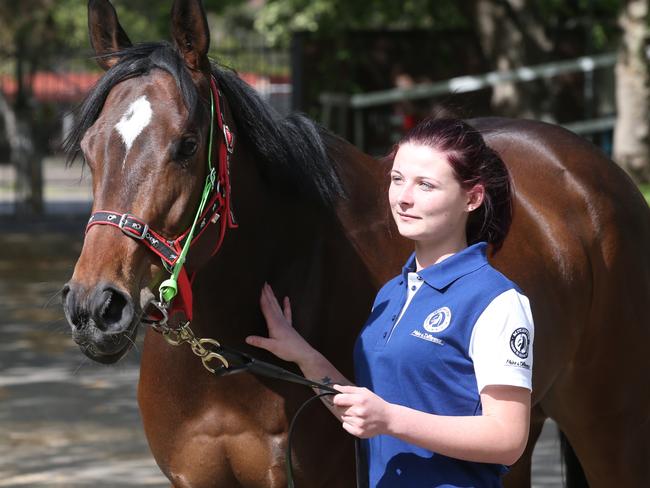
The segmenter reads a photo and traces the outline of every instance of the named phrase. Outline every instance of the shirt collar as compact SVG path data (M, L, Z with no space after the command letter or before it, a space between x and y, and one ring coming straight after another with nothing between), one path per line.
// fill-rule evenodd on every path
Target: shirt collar
M480 242L470 246L438 263L430 266L419 271L418 273L427 284L440 291L459 278L474 271L487 264L486 250L487 246L487 242ZM407 282L408 272L414 272L416 268L415 253L413 253L403 268L402 272L405 282Z

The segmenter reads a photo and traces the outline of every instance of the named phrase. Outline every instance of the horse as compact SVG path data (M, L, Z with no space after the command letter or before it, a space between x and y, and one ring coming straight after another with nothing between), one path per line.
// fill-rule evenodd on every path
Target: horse
M132 45L108 0L89 1L89 32L96 60L107 71L85 100L67 146L73 156L80 151L93 177L93 217L102 222L90 222L71 280L63 288L63 306L75 340L87 357L109 365L127 354L147 317L165 312L155 289L177 270L183 305L176 310L177 326L191 315L192 336L181 338L178 329L146 327L138 388L138 402L148 443L157 464L175 488L287 486L284 464L289 420L312 392L307 388L246 373L214 375L211 371L229 368L213 347L218 343L268 361L279 361L245 345L244 337L266 331L258 300L263 282L270 282L279 296L291 296L295 325L303 336L351 378L351 349L379 286L398 272L412 248L392 224L386 198L389 167L300 115L278 116L232 71L207 59L210 38L205 13L199 0L175 0L171 11L172 41ZM531 420L528 447L503 481L506 487L530 487L531 454L546 418L554 419L575 451L590 487L650 486L650 390L648 386L650 330L645 301L650 294L650 210L628 176L591 144L559 126L533 121L487 118L470 121L509 166L514 190L513 222L501 249L488 252L491 263L521 286L531 302L536 328ZM297 487L348 487L354 485L354 445L326 409L313 406L299 424L291 447ZM200 218L206 183L219 166L218 212ZM192 242L184 267L177 268L182 236ZM197 239L186 234L196 220L210 221Z

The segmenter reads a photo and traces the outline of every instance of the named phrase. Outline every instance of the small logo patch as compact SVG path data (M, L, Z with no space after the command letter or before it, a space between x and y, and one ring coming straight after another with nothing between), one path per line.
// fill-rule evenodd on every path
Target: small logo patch
M518 357L522 359L526 359L528 357L530 340L529 331L525 328L517 328L512 334L510 340L510 347L513 353Z
M437 333L441 332L447 328L450 324L451 318L451 310L447 307L443 307L436 310L429 315L428 315L423 324L423 328L428 332L433 333Z

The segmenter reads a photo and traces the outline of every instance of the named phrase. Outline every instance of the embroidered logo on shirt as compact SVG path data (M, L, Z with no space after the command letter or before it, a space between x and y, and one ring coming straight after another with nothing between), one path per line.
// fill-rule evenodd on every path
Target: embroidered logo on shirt
M444 341L436 337L429 333L424 333L417 329L412 331L410 335L427 341L441 345L444 345Z
M447 307L443 307L436 310L429 315L428 315L423 324L423 328L428 332L433 333L438 333L443 331L449 326L451 318L451 310Z
M510 340L510 347L513 353L518 357L522 359L527 359L529 352L529 346L530 340L529 331L525 328L517 328L512 334Z

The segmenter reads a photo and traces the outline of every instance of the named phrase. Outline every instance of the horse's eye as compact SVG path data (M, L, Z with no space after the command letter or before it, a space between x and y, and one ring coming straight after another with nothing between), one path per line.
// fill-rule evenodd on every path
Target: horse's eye
M180 144L178 150L178 155L177 155L179 159L185 159L194 155L198 148L198 144L196 139L191 137L183 139Z

